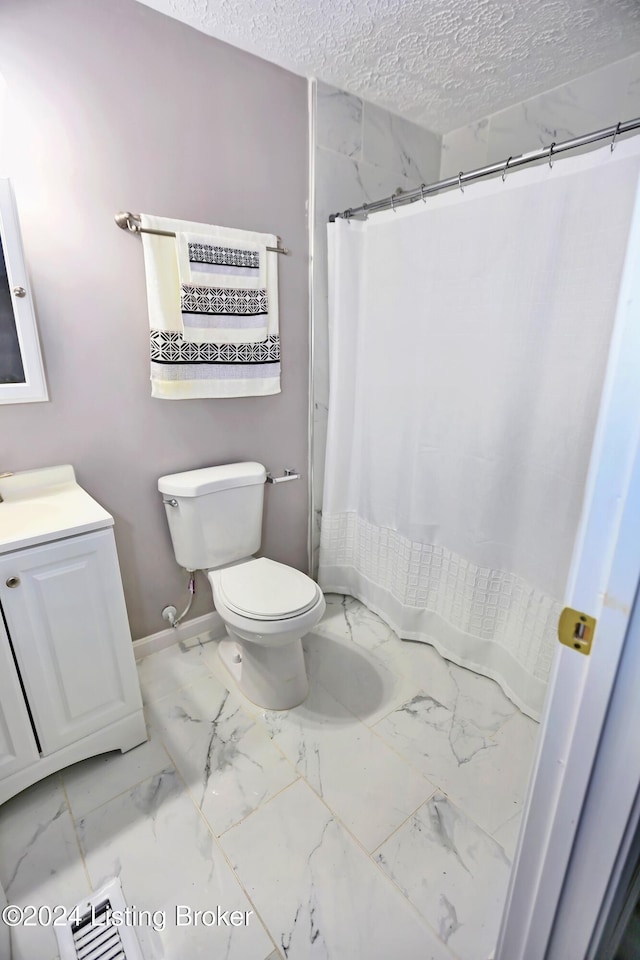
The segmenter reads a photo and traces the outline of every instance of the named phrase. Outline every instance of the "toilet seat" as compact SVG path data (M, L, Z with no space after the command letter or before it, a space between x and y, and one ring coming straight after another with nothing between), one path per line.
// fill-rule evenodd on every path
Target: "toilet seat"
M226 607L237 614L252 620L271 621L284 620L295 617L307 611L317 603L319 594L317 584L306 575L291 567L266 558L258 558L216 571L216 586Z

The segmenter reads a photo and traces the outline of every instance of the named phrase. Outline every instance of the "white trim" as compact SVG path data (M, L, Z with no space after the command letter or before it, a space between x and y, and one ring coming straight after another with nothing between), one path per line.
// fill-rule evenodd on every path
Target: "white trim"
M618 851L630 847L637 824L636 798L640 781L640 741L637 734L640 723L640 601L636 598L634 609L596 762L562 894L562 898L549 949L548 960L561 960L572 955L593 959L607 914L601 915L601 907L606 903L610 907L626 858L617 859ZM637 555L640 542L640 512L636 511L635 530L631 522L625 532L628 538L634 537ZM636 503L640 495L640 461L639 457L636 478ZM635 820L627 830L635 808ZM598 937L591 943L597 925Z
M640 874L635 869L638 862L639 842L638 828L640 823L640 794L635 801L602 904L600 915L595 927L588 955L584 960L595 960L596 956L612 960L612 949L617 950L640 898ZM627 709L626 695L621 698L622 711ZM631 641L634 645L638 644L637 634ZM637 690L637 677L635 680Z
M204 635L207 640L218 639L226 635L224 623L219 614L215 611L181 623L175 628L168 628L138 639L133 642L134 654L136 662L141 660L147 656L168 648L177 643L187 641Z
M316 201L315 165L316 147L316 112L317 82L315 78L308 77L308 127L309 147L308 220L309 242L308 291L309 302L308 319L309 350L308 355L309 362L308 431L307 471L308 481L308 509L307 554L309 575L314 576L314 529L315 525L314 452L315 372L315 311L314 276Z
M0 404L46 401L48 396L32 297L23 249L17 208L10 180L6 178L0 178L0 240L4 253L9 291L21 286L26 293L22 298L11 294L15 323L25 379L23 383L0 383Z
M640 467L638 385L640 360L640 197L637 194L601 406L590 465L579 533L576 541L565 602L599 619L592 652L588 658L565 647L559 648L544 712L540 737L502 923L496 956L497 960L544 960L607 710L640 573L637 524L640 513L640 478L632 473Z

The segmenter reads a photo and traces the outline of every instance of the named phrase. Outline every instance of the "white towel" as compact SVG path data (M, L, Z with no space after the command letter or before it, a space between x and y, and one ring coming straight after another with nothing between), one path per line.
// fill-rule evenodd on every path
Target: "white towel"
M164 399L185 399L272 395L280 392L280 352L277 308L269 313L266 340L257 343L223 342L198 343L186 341L182 334L182 325L177 248L174 238L142 233L146 278L151 347L151 374L152 396ZM141 214L141 226L173 233L198 233L204 225ZM277 288L277 253L269 252L266 256L267 289ZM246 236L246 231L229 231L225 233ZM203 227L206 233L213 228Z
M267 246L277 246L276 236L210 226L201 226L198 233L179 231L176 236L181 303L182 328L184 340L200 343L212 342L254 343L267 340L269 316L278 309L277 269L267 272Z

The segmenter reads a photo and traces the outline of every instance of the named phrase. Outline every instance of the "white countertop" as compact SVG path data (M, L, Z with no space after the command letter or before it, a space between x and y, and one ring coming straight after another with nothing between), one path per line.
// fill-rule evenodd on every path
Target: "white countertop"
M114 525L112 516L76 483L73 467L65 465L22 472L0 479L0 554L30 546Z

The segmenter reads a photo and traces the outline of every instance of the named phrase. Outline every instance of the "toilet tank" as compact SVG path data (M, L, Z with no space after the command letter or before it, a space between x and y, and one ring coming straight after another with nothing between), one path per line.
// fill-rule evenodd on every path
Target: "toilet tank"
M265 466L255 462L241 462L183 472L161 477L158 482L158 488L162 495L177 563L188 569L208 569L223 566L251 556L259 549L261 540L264 488L266 473Z

